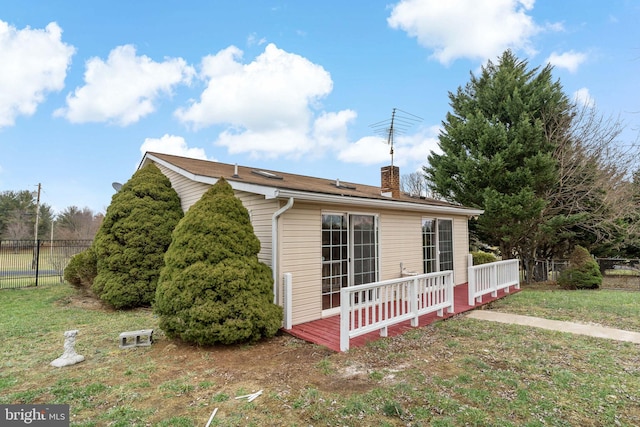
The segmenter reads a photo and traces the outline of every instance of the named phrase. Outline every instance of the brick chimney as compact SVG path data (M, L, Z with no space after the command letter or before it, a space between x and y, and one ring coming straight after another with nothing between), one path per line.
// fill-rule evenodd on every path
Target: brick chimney
M395 166L386 166L381 168L381 191L382 195L389 197L395 198L399 198L401 193L400 190L400 176L399 167Z

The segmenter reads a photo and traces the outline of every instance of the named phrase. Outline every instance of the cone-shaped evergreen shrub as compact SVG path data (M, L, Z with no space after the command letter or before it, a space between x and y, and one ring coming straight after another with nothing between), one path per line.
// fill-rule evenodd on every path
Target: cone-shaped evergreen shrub
M273 304L273 282L271 269L256 258L261 245L254 233L247 210L235 196L231 187L224 179L220 179L190 209L174 230L171 244L165 254L165 266L162 270L157 290L154 310L160 317L160 326L168 336L201 345L228 344L255 340L275 335L281 324L283 316L281 307Z
M602 275L597 261L589 254L588 250L580 246L576 246L570 257L568 268L561 273L558 279L558 284L565 289L595 289L599 288L602 282Z
M73 256L64 270L63 276L65 280L75 287L90 289L91 286L97 274L97 260L95 252L92 247Z
M118 309L151 305L155 297L156 288L160 271L164 264L164 254L171 241L171 233L183 215L180 200L167 177L152 163L137 171L127 183L113 196L93 245L97 258L97 275L94 280L92 289L100 299Z

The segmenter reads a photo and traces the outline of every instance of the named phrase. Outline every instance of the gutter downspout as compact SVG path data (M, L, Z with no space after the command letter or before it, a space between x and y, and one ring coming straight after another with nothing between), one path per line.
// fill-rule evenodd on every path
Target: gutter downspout
M272 270L274 283L273 286L274 300L274 304L277 304L277 291L278 287L277 276L277 272L278 264L277 266L278 252L278 219L281 215L292 207L294 203L294 198L290 197L287 203L281 208L274 213L272 217Z

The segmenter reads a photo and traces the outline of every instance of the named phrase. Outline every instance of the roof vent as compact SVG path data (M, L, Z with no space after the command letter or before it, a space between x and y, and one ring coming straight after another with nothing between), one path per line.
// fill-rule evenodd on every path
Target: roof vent
M335 184L336 187L339 188L354 190L356 190L356 187L354 186L348 185L341 183L339 179L336 179Z
M251 172L254 174L267 178L272 179L282 180L284 178L283 177L271 172L266 171L262 170L252 170Z
M234 172L233 176L234 178L238 178L239 177L238 170L238 164L236 163L234 168Z

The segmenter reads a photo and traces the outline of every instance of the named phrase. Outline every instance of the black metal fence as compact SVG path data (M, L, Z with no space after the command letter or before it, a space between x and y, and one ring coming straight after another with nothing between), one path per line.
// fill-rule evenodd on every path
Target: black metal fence
M623 278L625 282L634 281L640 282L640 259L601 258L596 258L603 276L611 278ZM536 260L534 267L534 281L540 282L545 281L556 281L561 273L569 266L569 260Z
M534 266L533 277L533 281L535 282L556 281L559 276L568 266L568 260L536 260Z
M9 288L18 288L36 286L45 279L47 283L63 283L63 272L69 261L74 255L83 251L91 246L92 240L40 240L36 241L18 240L0 240L0 289Z

